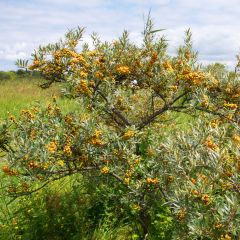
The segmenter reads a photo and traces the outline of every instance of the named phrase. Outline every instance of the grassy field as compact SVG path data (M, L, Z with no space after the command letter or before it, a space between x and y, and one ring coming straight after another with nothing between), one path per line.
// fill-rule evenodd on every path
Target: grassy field
M36 102L44 105L51 101L52 96L55 95L58 97L58 102L64 112L77 110L79 106L74 100L70 100L65 98L61 98L60 93L61 85L54 85L47 89L43 89L38 86L42 83L42 80L36 78L32 78L28 77L29 78L24 78L4 80L0 81L0 122L7 118L9 114L18 115L21 110L30 106Z

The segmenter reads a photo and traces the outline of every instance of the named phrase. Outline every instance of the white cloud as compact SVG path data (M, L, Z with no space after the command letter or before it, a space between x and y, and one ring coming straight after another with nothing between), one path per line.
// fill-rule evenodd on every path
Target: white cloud
M107 0L90 0L86 1L74 0L34 0L0 1L1 14L0 17L0 30L2 34L0 36L0 63L11 60L13 61L21 57L28 58L31 52L41 44L55 41L63 35L67 29L79 26L87 27L87 33L84 40L89 40L89 34L93 31L97 31L103 40L110 40L119 36L124 29L129 29L131 39L139 42L143 28L143 14L147 15L150 8L157 29L158 28L166 28L167 30L163 32L169 40L170 46L170 52L174 52L179 43L183 40L184 31L189 27L192 29L195 48L200 52L200 59L205 62L219 61L220 62L224 61L229 65L233 66L235 60L235 56L240 50L240 24L239 19L240 11L238 0L203 0L199 1L193 0L120 0L113 1Z

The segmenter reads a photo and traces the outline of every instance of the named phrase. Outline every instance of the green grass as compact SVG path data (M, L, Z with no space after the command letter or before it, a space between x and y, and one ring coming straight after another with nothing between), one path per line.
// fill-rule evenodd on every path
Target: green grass
M53 95L56 95L58 98L58 102L63 112L67 112L76 111L79 107L75 100L65 99L67 98L61 98L60 94L61 84L56 84L47 89L43 89L38 86L42 83L42 80L29 77L26 78L12 79L8 80L4 80L0 81L0 122L7 118L9 114L14 115L18 115L21 110L29 107L35 103L33 102L38 102L42 105L45 105L51 101Z

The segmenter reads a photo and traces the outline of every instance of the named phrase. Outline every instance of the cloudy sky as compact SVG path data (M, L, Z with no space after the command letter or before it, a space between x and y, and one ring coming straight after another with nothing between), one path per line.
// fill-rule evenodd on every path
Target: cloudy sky
M85 41L89 41L90 34L94 31L98 33L103 40L111 40L119 36L124 29L129 30L131 39L139 42L143 28L143 15L147 15L150 9L156 28L162 28L167 29L163 32L169 41L170 46L169 51L173 54L178 44L182 42L184 32L187 28L191 28L193 34L194 46L199 52L200 61L204 63L215 62L221 62L231 67L235 64L235 55L240 52L240 4L239 0L131 0L0 0L0 70L8 70L15 69L14 61L19 58L30 59L31 53L40 44L53 42L57 41L67 30L79 26L86 27Z

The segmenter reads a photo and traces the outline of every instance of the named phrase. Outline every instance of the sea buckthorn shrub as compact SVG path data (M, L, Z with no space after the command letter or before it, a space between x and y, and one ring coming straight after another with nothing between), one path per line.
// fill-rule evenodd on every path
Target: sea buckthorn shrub
M9 193L15 197L35 192L52 182L76 174L81 174L85 183L91 185L94 190L111 202L113 209L121 211L132 220L139 237L153 239L237 239L239 235L239 198L239 147L240 141L239 124L239 109L240 85L238 72L224 71L222 75L213 67L206 69L197 63L197 54L193 51L190 30L186 31L184 43L178 50L176 56L170 56L167 52L167 43L165 37L157 38L152 22L148 18L143 34L143 42L140 46L130 41L126 30L120 38L112 42L101 42L97 35L92 35L93 42L91 47L87 44L77 45L82 37L83 29L69 31L64 39L55 44L39 48L33 55L33 61L28 70L39 71L47 82L41 86L45 88L56 82L64 82L63 94L67 97L76 99L83 110L81 113L73 113L63 114L57 103L56 97L46 108L36 107L22 111L19 119L10 118L13 131L11 146L13 150L8 153L8 164L1 169L10 177ZM173 128L176 116L193 115L191 128L186 121L183 129Z

